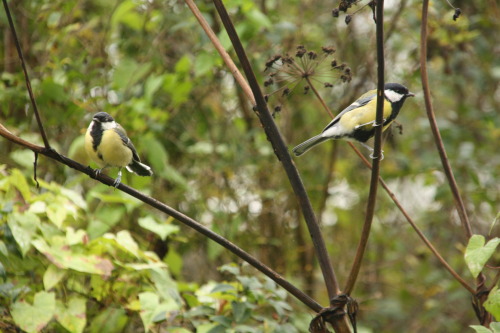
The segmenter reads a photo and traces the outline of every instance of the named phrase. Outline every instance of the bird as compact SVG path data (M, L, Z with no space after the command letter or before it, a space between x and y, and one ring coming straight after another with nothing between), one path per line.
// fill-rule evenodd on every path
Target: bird
M358 142L367 148L373 153L373 148L365 143L374 136L376 126L381 126L376 124L376 119L377 90L375 89L367 92L361 96L354 102L338 114L324 129L321 133L309 139L293 148L292 151L295 156L300 156L315 146L329 139L341 139ZM407 97L413 97L416 95L411 92L404 85L397 83L385 83L384 88L383 125L383 131L385 131L395 119L399 113ZM372 154L370 158L374 158Z
M121 125L116 122L112 116L105 112L99 112L94 115L85 135L85 149L90 158L97 163L100 168L95 170L98 176L104 168L113 167L119 167L118 175L113 185L116 187L121 183L122 169L124 166L129 172L133 172L140 176L151 176L153 173L151 167L142 163L134 146Z

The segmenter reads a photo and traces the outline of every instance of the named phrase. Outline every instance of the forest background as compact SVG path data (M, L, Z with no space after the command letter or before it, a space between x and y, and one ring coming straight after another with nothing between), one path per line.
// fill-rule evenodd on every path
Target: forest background
M156 172L150 179L127 174L122 181L170 205L242 247L323 304L329 303L320 272L314 260L314 251L295 196L250 104L188 8L180 1L87 1L35 0L10 3L38 105L51 145L59 152L93 168L83 149L83 136L94 112L108 111L126 128L144 162ZM5 332L20 326L24 331L99 332L105 326L111 332L146 330L180 332L305 332L314 313L219 245L127 195L42 156L36 165L40 190L33 180L33 153L2 138L0 145L1 238L0 242L2 322ZM500 12L497 2L492 0L452 3L463 12L457 20L452 19L454 11L446 1L430 3L428 70L437 122L475 234L491 238L499 235L500 226L494 223L499 209L500 72ZM269 94L269 104L280 132L290 148L321 131L330 119L306 83L283 82L292 92L286 96L263 83L270 78L265 63L276 54L295 56L299 44L321 56L314 61L330 64L333 59L349 68L350 81L334 71L318 72L313 82L334 114L367 90L376 88L375 25L368 5L352 16L348 25L343 14L333 18L334 3L321 1L265 1L233 0L226 5L264 92ZM420 77L419 52L421 2L406 0L385 3L385 48L386 82L404 83L417 96L407 102L385 141L381 175L407 211L450 264L466 281L474 281L463 257L467 245L425 114ZM359 332L461 332L478 323L467 292L433 257L383 190L379 190L373 230L354 295L359 304L358 325ZM354 256L366 208L370 172L345 142L328 142L295 160L321 226L337 276L344 283ZM42 143L29 101L15 45L2 10L0 123L29 142ZM211 2L201 0L197 5L232 56L232 46ZM336 53L323 56L322 46L335 47ZM495 252L489 266L498 266L500 256ZM495 282L495 269L484 272ZM36 314L26 322L26 310ZM358 3L349 14L367 3ZM115 178L116 169L107 172Z

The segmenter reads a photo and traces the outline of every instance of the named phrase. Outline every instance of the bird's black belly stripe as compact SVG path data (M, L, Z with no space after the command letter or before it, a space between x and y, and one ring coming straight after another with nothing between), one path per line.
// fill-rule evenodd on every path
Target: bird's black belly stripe
M98 147L102 139L103 133L102 126L101 128L101 123L98 122L94 122L92 128L91 133L90 133L93 140L92 145L94 151L97 151L97 147ZM101 158L102 160L102 156L98 156Z

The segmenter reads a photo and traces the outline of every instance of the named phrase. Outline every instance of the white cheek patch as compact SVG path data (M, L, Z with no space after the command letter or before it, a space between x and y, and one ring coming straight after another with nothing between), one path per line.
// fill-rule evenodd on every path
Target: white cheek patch
M387 99L391 102L397 102L401 100L404 96L404 95L398 93L392 90L385 90L385 92L384 92Z
M114 121L110 121L112 122L105 122L101 123L102 128L104 131L116 128L117 126L116 122Z

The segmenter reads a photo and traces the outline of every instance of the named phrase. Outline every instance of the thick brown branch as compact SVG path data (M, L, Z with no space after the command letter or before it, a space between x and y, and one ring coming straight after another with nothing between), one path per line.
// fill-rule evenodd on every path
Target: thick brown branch
M189 217L161 202L134 189L122 183L121 182L117 188L166 214L170 215L182 223L216 242L266 275L314 311L319 312L323 307L270 268L263 264L257 259L233 243L204 226L195 220ZM0 124L0 135L11 141L42 155L49 157L76 170L86 174L100 182L109 186L114 186L114 180L106 175L102 174L96 175L94 170L58 153L54 150L33 144L18 137L13 134Z

